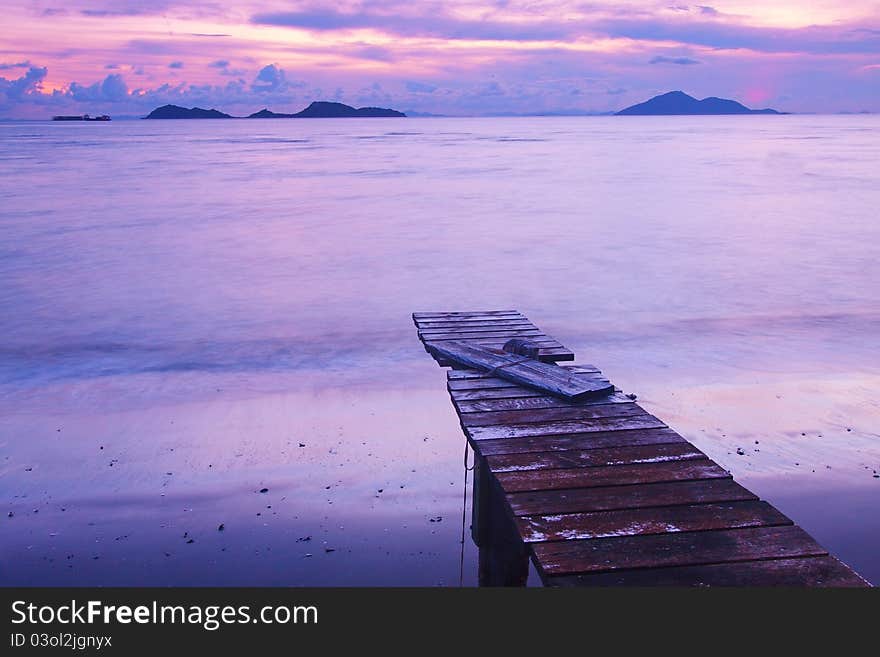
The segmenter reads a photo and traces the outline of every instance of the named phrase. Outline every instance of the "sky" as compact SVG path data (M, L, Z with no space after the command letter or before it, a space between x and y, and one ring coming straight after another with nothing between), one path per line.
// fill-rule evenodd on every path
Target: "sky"
M880 0L773 0L705 0L710 6L645 0L587 1L547 0L427 0L258 0L3 0L0 34L0 118L42 118L65 112L139 116L164 103L220 109L242 115L267 107L275 111L297 111L313 100L333 100L357 106L383 106L411 112L456 115L611 112L673 89L699 97L717 96L737 99L752 107L768 107L795 112L880 112Z

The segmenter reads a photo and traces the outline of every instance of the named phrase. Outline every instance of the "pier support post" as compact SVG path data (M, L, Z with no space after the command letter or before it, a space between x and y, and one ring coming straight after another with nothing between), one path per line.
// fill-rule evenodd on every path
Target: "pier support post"
M520 537L504 503L504 497L496 480L491 475L483 457L475 456L472 510L472 537L479 550L479 567L478 580L480 586L525 586L528 576L528 551Z

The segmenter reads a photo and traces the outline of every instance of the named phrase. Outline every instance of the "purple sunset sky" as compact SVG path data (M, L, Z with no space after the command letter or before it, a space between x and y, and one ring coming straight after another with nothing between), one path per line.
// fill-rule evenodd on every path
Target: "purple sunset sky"
M246 0L229 4L205 0L13 0L4 4L4 27L0 47L0 118L41 118L61 111L140 115L163 103L219 108L232 113L247 113L267 106L277 111L297 110L316 99L454 115L551 112L603 112L615 110L677 88L701 98L710 95L735 98L749 105L798 112L880 111L880 2L719 1L707 6L645 1L573 2L562 0L514 0L442 2Z

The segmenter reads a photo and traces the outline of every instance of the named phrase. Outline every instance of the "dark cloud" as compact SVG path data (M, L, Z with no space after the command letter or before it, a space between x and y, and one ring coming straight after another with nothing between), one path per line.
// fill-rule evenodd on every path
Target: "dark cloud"
M251 22L257 24L325 31L371 28L398 36L519 41L552 40L566 41L585 36L601 36L649 41L672 41L721 49L748 49L766 52L793 52L819 54L875 53L880 51L880 37L870 28L859 25L834 25L791 28L758 27L735 23L724 23L715 19L720 14L714 7L706 5L695 6L677 5L668 8L683 16L652 16L619 10L610 18L581 18L571 19L539 18L526 22L515 22L484 18L477 20L459 19L438 8L429 20L422 15L389 12L387 7L364 4L359 11L347 12L319 9L304 11L259 13L251 16Z
M180 69L184 68L184 62L177 60L179 61L173 61L168 64L168 68L175 69Z
M76 82L72 82L69 87L67 92L73 100L84 102L106 102L113 103L128 99L128 88L121 74L115 73L109 75L102 81L88 86L82 85Z
M20 61L22 62L8 63L0 63L0 70L10 70L20 68L30 68L31 66L30 61Z
M184 0L93 0L88 4L91 5L78 11L81 15L89 17L98 17L131 16L161 14L176 5L188 5Z
M463 20L452 17L440 10L427 19L423 16L401 14L373 13L366 11L344 13L331 10L314 10L312 11L262 13L252 16L251 21L255 24L299 28L323 31L365 28L372 28L404 36L436 37L450 39L518 40L523 41L564 39L578 33L575 22L556 22L548 20L535 20L524 24L486 19L480 20Z
M688 65L693 65L701 63L698 60L686 57L678 57L656 56L649 61L650 64L665 64Z
M608 19L595 22L594 27L610 37L625 38L648 41L673 41L721 49L747 49L771 53L794 52L817 54L844 54L875 53L880 51L880 36L867 31L856 31L853 26L811 26L803 28L779 28L757 27L700 20L630 19Z
M39 94L42 82L45 78L48 72L48 68L31 66L21 77L14 79L8 79L0 76L0 105L5 104L3 100L17 101L22 99L27 96L34 94Z
M211 62L208 66L213 68L224 69L228 67L230 63L228 60L218 60Z
M437 88L437 86L432 84L415 81L407 81L405 84L405 88L409 91L415 93L433 93Z
M304 82L288 80L285 71L275 64L271 64L261 68L250 86L252 91L261 94L279 93L306 86Z
M394 58L394 54L392 50L384 47L376 46L363 46L351 50L347 53L357 58L378 61L392 61Z

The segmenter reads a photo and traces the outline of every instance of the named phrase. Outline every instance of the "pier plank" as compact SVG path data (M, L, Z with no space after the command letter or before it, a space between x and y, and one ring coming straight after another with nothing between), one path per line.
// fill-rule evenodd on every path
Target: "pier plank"
M479 427L464 427L469 438L476 441L505 438L514 438L575 433L587 433L593 431L607 431L629 429L638 429L661 428L667 426L654 416L645 412L638 416L624 417L595 418L588 420L554 421Z
M517 518L517 524L524 541L528 543L569 540L579 540L614 537L767 526L791 525L792 521L764 501L738 501L734 502L686 505L558 515L523 516Z
M816 556L785 559L773 559L693 566L686 566L615 571L602 573L557 576L546 578L545 585L556 587L660 586L723 587L795 587L865 587L870 585L839 560L831 556Z
M789 557L827 555L827 551L798 526L765 527L603 538L536 543L532 547L542 572L548 575L555 575L637 568L694 565Z
M465 414L468 420L471 414L478 414L486 412L517 411L528 411L540 409L557 409L614 404L634 405L631 399L620 393L613 393L605 397L585 401L574 404L551 396L539 395L528 397L502 398L485 398L476 400L460 399L453 395L453 399L459 412Z
M661 462L679 460L706 459L706 455L686 441L637 446L627 445L622 447L581 450L504 454L485 456L487 463L493 472L499 473L531 470L575 468Z
M656 463L639 463L624 465L584 467L546 470L542 469L535 470L513 471L494 473L505 493L575 488L589 488L613 485L617 486L690 480L725 478L731 476L728 472L707 458Z
M729 478L635 485L527 492L508 494L505 499L515 516L546 514L559 514L650 507L659 507L677 505L759 499L755 495Z
M537 453L553 451L584 450L631 446L649 445L687 441L668 427L645 429L608 431L555 435L532 436L526 437L482 440L477 447L482 455L487 456L503 454L516 454Z
M562 420L588 420L600 418L644 416L648 414L639 406L631 402L582 405L568 405L557 407L514 409L493 411L471 412L462 414L461 418L463 423L469 427L482 427L517 424L540 423Z

